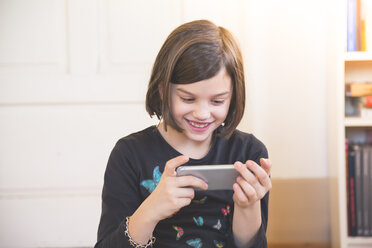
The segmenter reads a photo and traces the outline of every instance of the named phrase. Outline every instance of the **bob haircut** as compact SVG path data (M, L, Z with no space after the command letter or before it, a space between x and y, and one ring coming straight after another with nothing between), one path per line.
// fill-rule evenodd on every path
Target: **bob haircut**
M243 116L245 105L245 84L242 55L239 47L233 36L227 29L217 26L213 23L207 20L198 20L183 24L174 30L167 38L160 50L157 56L153 67L146 97L146 109L151 117L156 115L159 120L163 119L166 129L168 124L169 125L182 133L182 129L176 124L171 111L171 84L186 84L193 83L208 79L215 76L224 66L232 82L232 96L227 116L224 122L224 126L220 134L222 136L229 137L237 127Z

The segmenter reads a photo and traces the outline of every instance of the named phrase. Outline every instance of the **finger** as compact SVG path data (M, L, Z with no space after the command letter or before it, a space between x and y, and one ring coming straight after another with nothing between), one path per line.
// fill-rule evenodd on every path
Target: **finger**
M249 200L243 191L238 183L234 183L233 187L234 193L234 197L233 195L234 202L236 202L240 204L247 205L249 202Z
M258 184L256 189L253 185L252 185L247 182L247 181L240 177L238 177L237 180L237 182L247 198L248 198L249 201L256 201L258 198L258 191L263 187L259 185Z
M180 187L192 187L199 188L205 190L208 188L208 184L203 180L197 177L193 176L179 176L181 177L177 177L177 186Z
M241 178L237 178L239 179L237 181L240 186L250 201L255 201L263 198L266 194L271 188L271 182L270 180L269 184L264 186L259 183L257 183L253 185L249 184L248 182Z
M249 170L248 170L247 166L238 161L234 164L236 170L240 173L241 177L245 179L246 181L252 185L255 185L259 183L255 175Z
M271 181L268 174L267 173L263 168L253 161L247 161L247 166L256 176L261 185L265 187L266 188L270 188Z
M186 197L184 198L179 198L177 199L178 203L179 204L177 204L179 208L181 208L187 206L191 204L192 200L191 198Z
M271 175L271 171L272 165L270 160L269 159L261 158L260 161L261 166L266 172L270 177Z
M164 174L168 176L176 176L176 172L175 169L179 166L184 164L189 161L189 157L188 157L184 155L180 155L180 156L173 158L167 161L167 162L164 169Z
M191 188L180 188L178 189L177 190L177 197L180 198L188 198L192 200L195 196L195 190Z

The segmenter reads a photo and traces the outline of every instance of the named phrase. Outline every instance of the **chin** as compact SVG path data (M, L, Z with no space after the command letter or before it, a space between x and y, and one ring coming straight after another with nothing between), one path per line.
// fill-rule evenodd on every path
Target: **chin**
M186 135L190 141L191 140L197 142L203 142L207 140L212 136L213 132L209 132L207 133L199 134L191 133L187 133Z

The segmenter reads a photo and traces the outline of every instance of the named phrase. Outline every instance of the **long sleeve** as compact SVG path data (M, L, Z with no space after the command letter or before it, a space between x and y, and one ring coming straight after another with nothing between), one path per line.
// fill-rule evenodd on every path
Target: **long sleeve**
M267 241L266 234L268 222L268 211L269 197L269 193L268 191L262 200L261 198L261 213L262 223L259 230L255 240L254 244L251 245L250 248L266 248L267 246ZM261 159L259 158L268 158L268 152L265 146L262 144L263 148L260 149L262 149L254 159L257 164L260 164L259 160Z
M142 201L139 191L138 174L130 165L130 163L123 152L123 149L119 149L120 144L118 143L113 150L110 156L107 166L104 179L104 184L102 194L102 212L98 232L96 248L102 247L109 248L120 247L122 248L131 247L124 233L123 225L125 222L125 217L133 214Z
M260 227L257 235L254 244L251 245L250 248L266 248L267 246L267 241L266 234L268 222L268 212L269 196L269 192L267 192L265 196L261 200L260 205L261 203L261 215L262 223ZM268 158L268 152L265 146L261 143L262 145L259 151L255 157L254 160L257 164L260 164L260 158Z
M255 241L251 246L247 247L248 248L267 248L267 244L266 233L268 221L268 209L269 191L262 200L261 198L261 212L262 222L258 232L256 236ZM234 241L234 237L232 233L232 229L231 228L229 232L232 234L227 236L229 236L227 243L227 247L229 247L233 248L237 247Z
M268 220L268 210L269 196L269 192L267 192L265 196L260 200L261 210L261 216L262 222L257 234L255 238L255 242L247 248L267 248L267 240L266 235ZM247 156L258 164L260 164L260 158L268 158L268 152L266 148L263 143L259 142L255 144L257 145L251 148L248 152L249 155ZM228 243L227 247L236 247L236 245L234 241L234 236L232 233L232 229L231 232L232 235L229 235Z
M119 140L110 155L105 174L102 196L102 212L98 232L96 248L114 248L119 247L126 248L131 247L124 233L123 225L126 217L131 216L151 193L159 181L166 162L170 159L180 155L178 151L174 150L160 135L155 126L153 126L137 133L132 134ZM157 238L154 247L166 248L175 247L187 247L191 245L199 245L205 247L223 246L230 248L236 248L232 231L232 217L233 210L232 189L223 191L196 191L194 201L188 206L183 208L175 215L159 222L152 234ZM267 151L264 145L252 135L236 131L229 140L217 135L209 153L202 159L190 159L188 164L192 165L213 164L231 164L238 160L244 162L248 159L258 162L261 157L267 158ZM248 248L266 248L266 234L268 211L268 193L261 201L261 208L262 224L256 237L254 245Z

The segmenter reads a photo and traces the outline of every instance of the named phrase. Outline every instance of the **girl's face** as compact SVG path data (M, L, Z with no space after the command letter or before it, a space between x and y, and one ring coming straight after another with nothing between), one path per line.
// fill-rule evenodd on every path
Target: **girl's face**
M230 76L223 67L214 77L194 83L186 84L172 84L171 89L172 113L174 120L180 128L184 130L181 135L190 140L197 142L210 141L214 130L222 124L227 116L232 94L232 84Z

